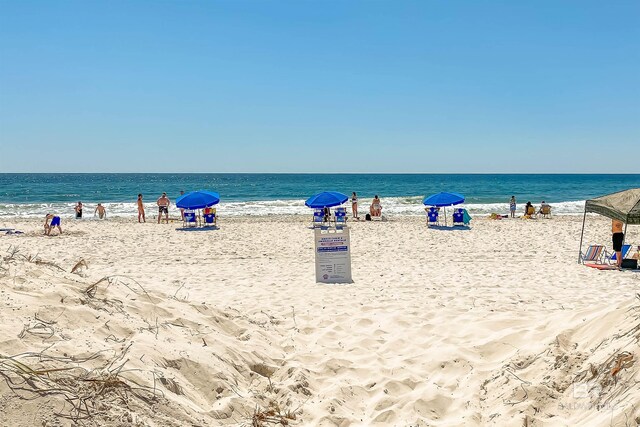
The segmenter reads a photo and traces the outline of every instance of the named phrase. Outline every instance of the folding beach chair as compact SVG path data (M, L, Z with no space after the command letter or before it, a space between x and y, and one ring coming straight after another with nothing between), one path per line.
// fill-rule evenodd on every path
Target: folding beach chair
M603 258L605 255L605 249L603 245L590 245L584 253L581 252L579 257L581 262L584 264L586 262L594 262L598 264L602 264Z
M314 228L316 228L324 226L325 222L325 214L324 209L320 208L318 209L314 209L313 217L313 221L312 224Z
M430 207L427 213L427 225L429 226L434 225L438 225L439 223L439 218L438 220L439 214L438 209L434 207Z
M334 215L336 228L341 228L346 226L347 224L347 213L346 208L342 207L339 207L335 209L335 213Z
M210 209L203 215L204 219L204 225L207 226L215 226L217 222L217 220L216 209Z
M460 208L456 208L458 209L454 209L453 218L453 225L456 226L464 226L464 210Z
M547 205L542 205L540 214L541 213L543 218L551 218L551 206Z
M605 249L605 260L610 264L617 264L617 256L616 252L608 253ZM622 259L625 259L630 250L632 246L631 244L624 244L621 251Z
M183 222L185 227L196 226L197 226L197 219L196 212L194 211L186 211L185 209Z

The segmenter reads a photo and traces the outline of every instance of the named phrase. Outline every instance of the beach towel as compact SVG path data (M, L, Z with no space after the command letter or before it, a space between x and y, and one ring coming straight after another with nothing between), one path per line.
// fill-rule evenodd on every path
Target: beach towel
M617 270L617 267L613 265L603 264L598 264L586 263L585 266L593 268L600 270Z
M463 223L465 224L469 224L472 218L469 214L467 210L465 209L463 209Z

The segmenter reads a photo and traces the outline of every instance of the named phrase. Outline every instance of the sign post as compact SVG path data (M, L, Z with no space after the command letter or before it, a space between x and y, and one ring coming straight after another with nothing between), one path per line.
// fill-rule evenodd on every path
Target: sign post
M315 263L316 281L323 283L352 283L350 249L350 235L348 227L340 229L327 229L329 230L316 229L314 234L315 240Z

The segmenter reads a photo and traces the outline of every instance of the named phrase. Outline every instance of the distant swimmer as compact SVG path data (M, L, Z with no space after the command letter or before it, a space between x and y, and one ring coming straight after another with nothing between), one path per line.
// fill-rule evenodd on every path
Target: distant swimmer
M99 202L94 212L94 216L95 218L96 214L98 215L99 219L105 219L106 217L106 209L100 204Z
M44 228L45 230L45 235L50 235L51 231L54 227L57 227L59 231L59 234L62 234L62 230L60 225L61 221L60 217L52 214L47 214L45 218Z
M142 194L138 194L137 202L138 214L138 222L140 223L142 218L142 222L146 222L145 215L143 200L143 196Z

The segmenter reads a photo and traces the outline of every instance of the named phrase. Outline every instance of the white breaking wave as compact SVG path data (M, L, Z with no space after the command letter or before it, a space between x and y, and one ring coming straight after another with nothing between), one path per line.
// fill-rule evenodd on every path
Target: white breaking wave
M219 215L233 216L294 215L309 215L310 211L304 204L304 200L272 200L270 201L244 201L222 202L216 206ZM9 204L0 204L0 217L44 217L47 213L51 213L70 218L74 216L75 203L39 203L29 204L11 203ZM382 199L383 213L387 215L425 215L422 203L422 195L413 197L391 197ZM509 208L508 203L468 203L460 206L467 209L471 215L487 215L493 213L508 214ZM137 217L137 207L135 202L127 203L103 203L107 211L107 217ZM550 203L553 215L574 215L583 213L585 200ZM96 204L84 204L83 214L85 218L93 217ZM154 203L146 203L145 207L146 215L152 217L157 214L158 208ZM359 209L361 215L367 213L371 200L361 199ZM173 216L178 215L178 209L171 205L169 213ZM518 204L518 214L522 213L524 204ZM348 201L345 205L351 212L351 206Z

